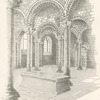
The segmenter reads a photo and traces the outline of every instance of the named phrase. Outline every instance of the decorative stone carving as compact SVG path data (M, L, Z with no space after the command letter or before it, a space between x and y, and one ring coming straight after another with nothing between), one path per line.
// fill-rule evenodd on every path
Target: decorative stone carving
M16 7L19 7L22 2L22 0L8 0L8 6L10 7L14 7L12 8Z

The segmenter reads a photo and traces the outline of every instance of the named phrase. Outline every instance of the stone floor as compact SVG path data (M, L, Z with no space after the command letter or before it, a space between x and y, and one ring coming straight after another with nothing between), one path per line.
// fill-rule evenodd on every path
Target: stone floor
M97 77L95 72L97 71L94 69L88 69L80 71L75 69L76 68L71 68L71 81L73 84L73 86L71 86L71 90L65 93L58 95L54 97L50 94L46 93L48 94L43 93L40 91L29 89L24 88L20 86L22 80L21 73L25 72L26 71L25 67L24 69L16 69L14 73L14 85L18 92L20 93L21 97L20 96L19 100L67 100L65 99L71 100L75 100L83 96L96 90L100 87L100 81L99 77ZM57 69L53 67L55 66L50 67L46 66L41 70L43 71L50 74L54 74L56 70ZM52 68L54 69L52 73Z

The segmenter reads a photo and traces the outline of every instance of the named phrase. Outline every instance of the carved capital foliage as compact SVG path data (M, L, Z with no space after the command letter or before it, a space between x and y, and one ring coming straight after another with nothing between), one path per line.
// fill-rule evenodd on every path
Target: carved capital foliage
M67 21L67 26L71 27L69 26L71 26L71 21Z
M22 0L8 0L8 7L12 8L17 7L19 7L22 2Z
M59 35L57 38L58 41L62 40L63 38L64 40L64 36L63 35Z
M41 42L41 39L36 38L35 37L34 42L39 43Z
M82 44L82 42L81 38L78 38L77 41L78 44Z

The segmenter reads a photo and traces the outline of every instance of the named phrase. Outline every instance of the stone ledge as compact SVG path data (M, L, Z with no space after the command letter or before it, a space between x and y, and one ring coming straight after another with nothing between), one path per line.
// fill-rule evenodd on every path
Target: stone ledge
M70 86L69 77L68 76L64 76L56 74L53 76L39 75L34 74L27 72L28 73L23 73L22 75L23 81L22 79L21 87L22 87L35 90L40 91L46 94L49 93L54 95L54 96L65 92L69 90L70 90Z

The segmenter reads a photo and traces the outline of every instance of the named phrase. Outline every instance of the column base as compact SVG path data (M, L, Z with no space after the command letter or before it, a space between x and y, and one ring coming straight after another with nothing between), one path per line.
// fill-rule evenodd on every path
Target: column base
M73 84L69 79L69 82L70 86L73 86Z
M30 73L31 69L30 64L28 64L27 68L27 72L28 70Z
M66 71L64 75L66 75L70 77L70 70L68 66L66 69Z
M21 65L17 65L16 68L17 69L21 68Z
M41 70L39 67L35 67L34 70L38 71L42 71Z
M77 70L83 70L83 68L82 67L78 67Z
M19 100L17 99L21 96L20 95L14 88L9 91L7 93L5 97L3 97L3 100Z
M55 72L59 73L63 73L63 70L61 68L57 68L59 69Z

